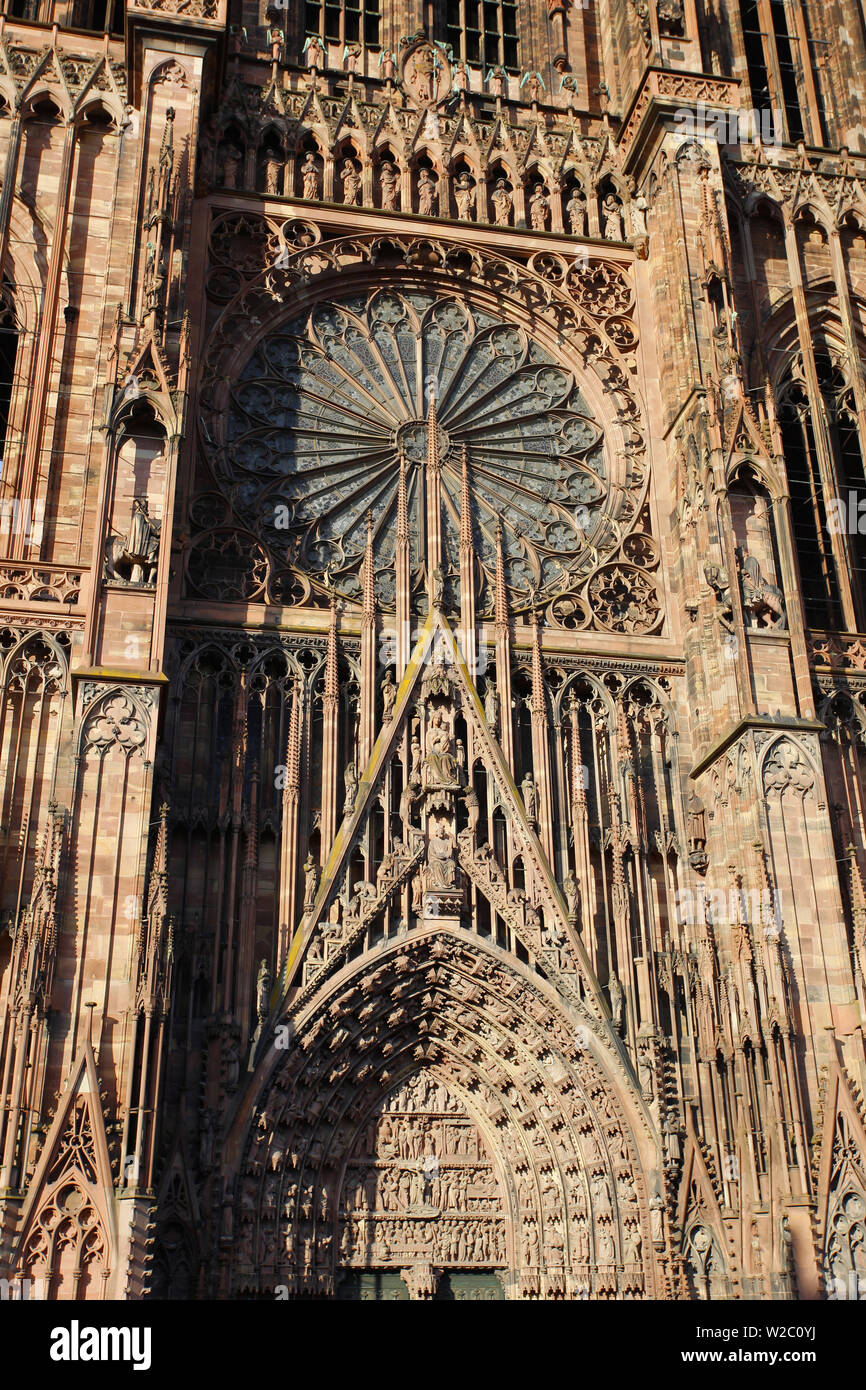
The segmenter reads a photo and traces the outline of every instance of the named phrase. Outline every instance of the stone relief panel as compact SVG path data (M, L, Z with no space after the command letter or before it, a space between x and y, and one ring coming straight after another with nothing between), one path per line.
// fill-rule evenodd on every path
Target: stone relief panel
M340 1202L339 1264L364 1267L426 1262L451 1268L502 1266L505 1260L505 1230L502 1192L484 1139L460 1099L426 1069L386 1097L357 1140L346 1167Z

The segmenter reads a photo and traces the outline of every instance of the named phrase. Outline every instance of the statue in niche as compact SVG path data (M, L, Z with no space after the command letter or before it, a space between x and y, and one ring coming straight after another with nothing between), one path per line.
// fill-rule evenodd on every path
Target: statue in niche
M422 756L422 750L417 730L412 735L410 746L410 781L420 783Z
M432 606L436 609L441 609L444 602L444 589L445 583L444 572L441 565L437 565L433 570L432 579Z
M565 877L563 881L563 890L566 901L568 918L570 922L576 921L577 917L577 913L578 891L579 887L577 877L570 871Z
M260 1021L267 1017L271 980L271 973L267 960L263 958L260 963L257 979L256 992L256 1003L257 1015Z
M604 199L602 205L603 229L603 235L606 240L621 241L625 240L622 210L619 201L613 193L609 193Z
M468 817L468 828L473 839L476 837L480 814L480 807L478 797L474 789L470 787L465 793L464 798L467 809Z
M764 578L759 561L753 554L738 552L740 562L744 611L749 615L749 623L752 628L781 626L784 615L783 595L781 589Z
M625 999L623 987L615 972L611 970L608 982L612 1019L612 1026L617 1034L622 1035L624 1018L624 1005Z
M473 187L470 175L464 170L459 174L455 184L455 199L458 217L462 221L474 220L475 189Z
M236 145L228 144L225 151L223 170L223 186L227 189L236 189L238 185L238 174L243 158L243 153Z
M383 705L382 717L384 722L389 721L393 716L394 707L397 693L397 686L395 682L393 670L389 669L386 674L381 686Z
M485 688L484 707L485 718L491 731L496 734L498 728L500 708L500 698L495 684L492 679L488 677Z
M347 206L356 206L358 203L361 184L361 180L354 162L346 157L341 167L341 176L343 191L343 203Z
M318 867L311 853L308 854L303 867L305 887L304 896L304 911L309 910L313 905L318 884Z
M316 159L312 152L308 152L301 167L302 183L302 195L304 199L313 200L319 199L321 190L321 179Z
M533 777L531 772L527 772L521 784L521 792L524 804L527 819L532 823L536 817L536 789Z
M503 178L499 178L495 184L491 197L494 213L494 225L505 226L510 225L511 213L513 201L512 196Z
M453 859L454 843L451 837L449 821L445 818L441 817L432 823L428 843L428 865L427 888L433 890L452 890L456 884L456 866Z
M347 817L353 813L357 796L358 780L354 761L350 761L347 765L344 774L345 797L343 811L343 815Z
M529 208L531 225L534 230L546 230L548 225L550 201L544 190L543 185L537 183L529 203Z
M418 180L418 213L422 216L433 216L436 184L428 169L422 168L419 173Z
M108 579L149 586L155 585L161 527L161 520L150 515L147 497L134 497L129 532L125 538L115 534L109 535L106 544L106 574Z
M587 225L587 200L579 186L575 186L567 203L565 211L569 221L570 230L572 235L582 237L586 235Z
M277 195L280 191L280 174L284 165L277 154L269 150L264 157L265 179L265 188L267 193Z
M432 715L427 734L427 751L424 761L426 786L434 788L457 788L460 784L460 771L458 762L452 751L452 740L448 718L443 710L437 709Z
M690 865L698 872L704 873L708 865L708 857L706 853L707 832L706 827L706 814L704 806L693 790L688 797L687 808L687 835Z
M391 160L383 160L380 171L381 205L383 210L390 211L396 211L398 207L398 197L399 177L395 166Z

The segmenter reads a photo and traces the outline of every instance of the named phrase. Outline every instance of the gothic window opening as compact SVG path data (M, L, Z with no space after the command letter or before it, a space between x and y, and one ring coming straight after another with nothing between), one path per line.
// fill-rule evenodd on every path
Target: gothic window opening
M305 30L308 35L316 35L327 43L358 43L367 48L377 48L380 42L381 0L327 0L323 3L314 3L308 0L305 6Z
M815 434L804 383L791 378L780 392L779 419L791 500L791 521L800 569L801 589L807 622L816 628L844 629L843 612L818 463Z
M7 276L0 297L0 488L4 482L6 474L5 463L9 420L20 334L21 330L15 312L12 285Z
M102 32L106 30L113 34L122 34L124 8L122 0L79 0L74 9L73 26L92 32Z
M808 138L801 91L802 63L799 51L802 40L795 23L790 25L787 0L741 0L740 11L753 108L760 117L760 137L765 143L781 138L793 144ZM818 117L824 121L819 101ZM806 59L812 61L811 52Z
M517 5L509 0L447 0L445 36L455 55L465 62L482 65L485 69L496 66L503 66L510 71L518 71Z

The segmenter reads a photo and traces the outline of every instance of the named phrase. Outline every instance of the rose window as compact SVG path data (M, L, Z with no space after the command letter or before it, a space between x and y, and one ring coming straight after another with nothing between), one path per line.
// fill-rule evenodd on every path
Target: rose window
M359 599L368 513L373 523L376 593L381 607L392 608L400 458L405 464L413 588L425 586L426 469L430 396L435 393L441 480L441 517L444 569L451 582L457 575L463 455L467 459L473 541L482 583L481 612L490 612L499 533L513 605L525 607L583 585L622 540L623 529L611 515L608 497L625 491L611 486L602 433L570 371L517 327L455 299L430 292L386 289L336 302L324 302L264 336L204 427L205 446L222 490L230 495L234 517L262 541L274 570L302 571L318 586L332 585L347 598ZM459 600L456 581L446 590L451 604Z

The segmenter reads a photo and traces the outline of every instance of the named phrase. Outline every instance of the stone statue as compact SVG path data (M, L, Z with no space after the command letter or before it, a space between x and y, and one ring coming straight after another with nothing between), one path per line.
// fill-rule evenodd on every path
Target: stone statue
M455 199L458 216L462 221L469 221L474 219L475 190L468 172L463 170L458 177L455 186Z
M313 69L318 69L324 66L325 51L321 40L315 35L307 37L302 53L306 55L308 66Z
M313 905L318 884L318 867L311 853L308 854L303 867L305 885L304 900L303 906L305 911L310 909Z
M393 51L387 48L382 51L379 59L378 66L381 70L381 75L386 82L393 82L396 75L396 66Z
M380 170L381 205L383 210L390 211L398 210L398 197L399 177L393 162L386 160L382 162Z
M585 236L587 227L587 204L585 195L579 187L575 187L566 205L566 213L568 217L571 234L577 236Z
M397 692L397 686L394 680L394 671L389 668L381 685L383 703L382 722L392 719Z
M265 181L266 193L277 194L281 191L279 187L281 173L283 166L282 162L276 154L269 152L266 156L264 161L265 171Z
M474 789L470 787L465 793L464 798L466 804L468 815L468 828L474 839L477 832L480 814L480 807L478 797Z
M503 94L506 80L506 75L504 69L500 66L496 66L488 71L486 80L493 95L497 98L501 98Z
M441 565L437 565L434 569L432 577L432 604L435 609L441 609L444 599L444 572Z
M614 194L610 193L604 198L602 206L603 222L603 237L608 240L621 241L625 239L623 219L621 205Z
M531 822L535 821L536 811L536 789L533 777L531 772L527 772L521 784L521 790L527 819Z
M422 167L418 177L418 213L422 216L434 216L434 203L436 188L436 184L429 171Z
M150 515L147 497L134 497L132 505L132 513L128 535L124 538L115 534L109 536L106 543L106 573L108 578L136 584L154 585L156 579L161 521Z
M743 602L744 609L750 616L750 627L768 626L780 626L783 620L784 608L782 591L779 587L765 580L758 560L752 555L748 553L741 557L741 567Z
M485 718L492 732L496 733L498 728L500 708L500 698L496 687L492 679L488 677L485 688L484 708Z
M215 1114L213 1109L209 1107L203 1111L200 1127L199 1142L199 1169L204 1173L209 1172L212 1166L215 1134Z
M456 868L453 858L454 845L450 835L450 828L446 819L440 818L432 827L428 842L428 888L433 889L453 889L456 882Z
M347 206L356 206L358 203L361 181L354 163L351 159L346 158L341 167L341 175L343 191L343 203Z
M256 1003L257 1015L260 1021L267 1017L271 980L271 973L267 960L263 958L260 963L257 979L256 992Z
M354 760L347 764L344 774L345 797L343 811L344 817L348 817L353 813L357 796L358 780Z
M576 920L577 916L578 888L578 881L575 875L570 871L565 877L563 881L563 890L566 901L568 917L570 921Z
M646 215L648 208L648 203L644 195L638 195L632 199L630 210L631 214L632 230L634 238L646 237L647 231Z
M302 195L304 199L313 200L319 199L321 190L321 179L316 160L312 152L308 152L301 167L302 183Z
M426 784L431 787L455 787L459 785L459 767L456 759L451 751L451 733L444 712L439 708L432 716L427 736L427 753L424 761L426 776Z
M608 986L611 1007L612 1023L615 1032L622 1034L624 1015L624 990L615 972L611 971L609 975Z
M360 44L354 42L344 45L343 56L343 65L346 72L350 74L354 75L357 69L358 61L362 52Z
M410 745L410 775L409 780L420 782L420 778L422 755L422 750L419 738L417 732L413 733Z
M243 153L237 146L230 144L226 147L223 170L223 186L227 189L236 189L237 185L238 174L243 158Z
M491 196L494 212L494 223L501 226L510 225L512 202L512 196L507 187L504 179L500 178L496 183Z
M547 230L549 215L549 200L541 184L537 184L529 203L530 219L533 230Z

